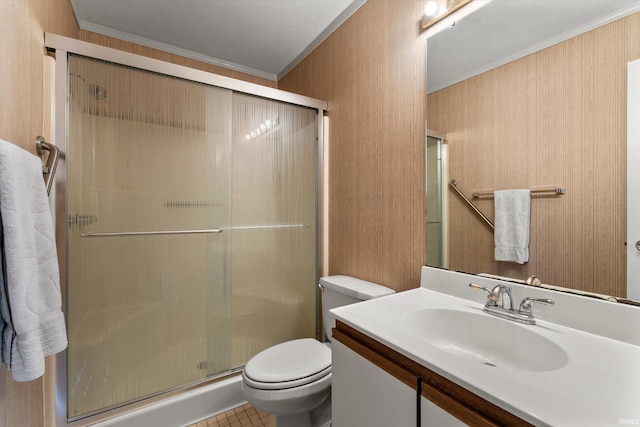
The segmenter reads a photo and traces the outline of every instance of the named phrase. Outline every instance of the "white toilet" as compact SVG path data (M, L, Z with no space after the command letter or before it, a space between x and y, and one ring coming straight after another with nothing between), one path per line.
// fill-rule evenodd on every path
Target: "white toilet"
M306 338L285 342L266 349L253 357L246 365L243 374L242 392L247 401L257 408L276 416L276 427L315 427L331 425L331 401L330 397L331 375L331 342L322 343L312 338ZM336 275L321 278L319 286L322 290L322 311L325 336L330 339L332 329L335 325L335 317L328 311L334 308L395 293L392 289L348 276Z

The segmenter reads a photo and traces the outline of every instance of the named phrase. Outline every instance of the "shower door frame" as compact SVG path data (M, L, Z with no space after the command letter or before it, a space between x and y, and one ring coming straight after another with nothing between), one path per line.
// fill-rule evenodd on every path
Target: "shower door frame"
M317 227L316 232L317 250L316 271L319 276L328 274L328 134L327 102L313 98L304 96L163 61L50 33L45 33L45 46L50 53L55 52L55 78L54 87L55 99L54 103L55 119L54 143L64 151L68 135L67 92L68 54L75 54L205 84L317 110L317 157L316 202ZM71 421L67 418L67 350L57 354L55 358L55 425L78 427L98 422L128 411L133 407L146 405L176 393L207 385L229 374L225 373L174 389L165 391L158 395L140 399L139 401L126 403L113 409L106 409L102 412ZM61 161L62 165L56 175L55 187L56 195L56 237L60 268L63 311L66 315L67 244L66 209L66 163ZM316 336L322 337L319 307L319 295L316 289Z
M446 134L428 128L425 123L425 190L425 231L428 227L429 221L427 221L427 205L428 176L427 172L429 168L429 160L427 146L429 138L438 140L438 146L439 156L438 169L439 185L438 189L440 202L441 236L440 248L442 265L437 266L443 268L449 268L449 205L448 201L449 163L449 145L446 138ZM425 265L429 266L427 256L428 243L426 244L425 251ZM426 243L429 236L425 236Z

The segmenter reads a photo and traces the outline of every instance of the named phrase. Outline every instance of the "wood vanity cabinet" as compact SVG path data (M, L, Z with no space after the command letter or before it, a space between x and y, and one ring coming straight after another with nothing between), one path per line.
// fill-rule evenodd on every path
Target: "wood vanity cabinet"
M338 320L333 331L332 423L332 427L414 427L455 427L467 425L474 426L532 426L530 424L384 345Z

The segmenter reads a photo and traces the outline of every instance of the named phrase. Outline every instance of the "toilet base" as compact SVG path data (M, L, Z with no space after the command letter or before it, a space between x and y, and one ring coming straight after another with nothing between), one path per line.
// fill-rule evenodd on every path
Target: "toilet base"
M329 395L320 405L309 412L300 413L291 415L275 415L275 427L331 427L331 396Z
M314 382L303 386L278 390L269 390L254 388L248 385L245 378L242 384L242 390L244 398L257 409L272 415L276 417L276 427L327 427L331 420L331 372L329 374Z

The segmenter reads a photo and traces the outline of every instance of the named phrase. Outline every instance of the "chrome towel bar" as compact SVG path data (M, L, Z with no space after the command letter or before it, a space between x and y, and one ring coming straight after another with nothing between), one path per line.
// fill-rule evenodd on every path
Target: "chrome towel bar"
M449 187L454 190L463 201L492 229L495 229L494 225L465 195L457 186L456 180L451 180L449 183ZM552 193L556 195L562 195L566 194L566 189L562 187L552 187L554 188L538 189L534 189L530 190L532 194ZM479 198L483 196L492 196L494 195L493 191L485 191L483 192L476 192L472 193L472 198Z
M553 188L537 189L530 189L532 195L535 195L547 193L551 193L555 195L562 195L566 194L566 188L560 187L551 187ZM475 192L471 193L473 198L489 197L493 197L495 191L487 190L488 191Z
M46 142L43 136L37 136L35 144L37 153L41 157L44 155L45 151L49 153L47 157L46 164L42 167L47 194L49 194L52 186L58 162L60 158L64 158L64 154L54 145Z

